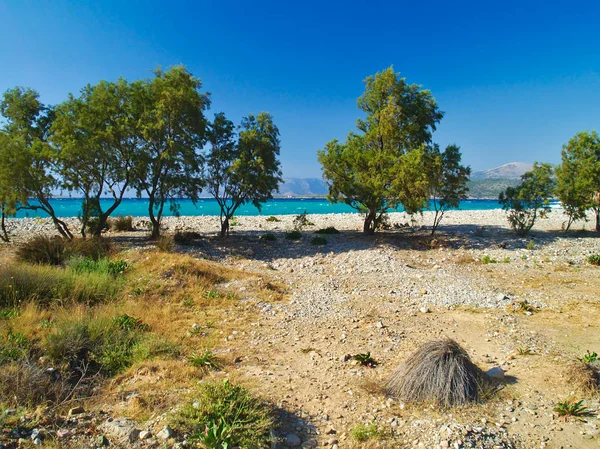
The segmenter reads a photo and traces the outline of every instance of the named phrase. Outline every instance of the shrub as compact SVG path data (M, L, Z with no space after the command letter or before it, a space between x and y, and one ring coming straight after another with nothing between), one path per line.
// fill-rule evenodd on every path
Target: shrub
M481 260L482 264L498 263L496 259L491 257L488 255L484 255Z
M133 216L118 216L111 220L110 221L110 226L113 231L120 232L129 232L134 230L133 225Z
M331 235L337 234L341 233L334 227L326 227L328 228L323 228L316 231L314 232L318 234Z
M88 366L88 372L93 373L101 372L110 375L118 373L132 364L135 345L140 341L142 333L136 328L125 328L121 327L120 319L95 319L87 317L77 320L64 322L51 334L47 337L45 343L49 356L54 362L67 367L72 374L78 371L84 366Z
M204 237L200 233L193 231L177 231L173 237L174 242L180 245L193 245L198 240L202 239Z
M276 236L272 233L266 233L260 236L260 240L267 241L273 241L277 240Z
M12 361L19 361L26 358L28 354L30 344L27 338L22 334L18 332L14 333L9 329L4 335L0 335L0 366Z
M589 395L596 395L600 390L600 364L595 361L591 362L579 361L575 361L568 366L566 376L568 384L572 386L584 394Z
M293 230L285 233L285 238L289 240L297 240L301 239L302 235L302 233L301 232L297 230Z
M34 408L40 405L60 403L70 391L65 382L57 372L46 369L28 360L21 360L5 364L0 371L0 403L7 407L21 407Z
M392 375L386 386L388 394L410 402L433 402L445 407L462 405L478 400L480 387L482 386L483 374L480 369L473 364L465 350L455 341L449 339L447 340L429 342L423 345L404 362Z
M156 245L159 250L165 252L172 252L174 249L174 241L173 237L164 235L157 240Z
M600 254L595 254L587 257L587 259L588 263L589 263L596 266L600 266Z
M229 447L241 447L249 449L257 449L267 447L271 444L270 431L274 421L271 407L259 399L254 397L244 387L231 385L228 380L223 381L209 381L201 384L192 404L187 404L174 418L173 426L185 432L193 433L191 439L197 440L204 446L211 449L221 449Z
M316 236L311 240L311 244L315 245L319 245L319 246L327 244L327 239L321 236Z
M293 221L293 227L295 231L302 231L304 227L309 226L313 226L314 224L308 218L308 214L306 210L303 213L296 216Z
M266 218L266 221L269 222L280 222L281 220L275 216L270 216Z
M59 237L49 237L40 235L32 238L23 244L17 249L16 253L18 260L29 263L36 264L59 265L63 264L65 257L66 240Z
M526 245L526 249L530 251L534 250L535 248L535 244L534 240L529 240L528 244Z

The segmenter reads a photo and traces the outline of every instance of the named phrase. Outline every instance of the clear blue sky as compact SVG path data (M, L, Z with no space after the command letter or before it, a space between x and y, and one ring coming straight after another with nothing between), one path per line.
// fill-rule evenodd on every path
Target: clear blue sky
M240 2L218 1L49 1L0 0L0 91L18 85L36 88L46 103L55 104L88 83L125 77L131 79L149 77L151 69L182 63L204 82L204 89L212 94L212 113L223 110L234 122L251 112L266 110L273 114L281 132L283 170L286 177L321 176L315 152L332 138L344 138L357 119L356 99L363 91L362 79L391 65L410 81L431 90L445 115L433 139L443 145L456 142L462 147L464 160L477 171L513 161L559 162L561 145L578 131L600 129L600 2L567 1L380 1L248 1Z

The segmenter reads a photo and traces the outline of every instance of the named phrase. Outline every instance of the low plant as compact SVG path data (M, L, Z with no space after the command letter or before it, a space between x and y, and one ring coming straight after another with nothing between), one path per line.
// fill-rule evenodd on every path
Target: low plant
M230 227L234 227L239 226L239 222L238 217L234 216L232 217L231 217L229 221L229 225Z
M530 313L534 312L535 308L525 300L515 302L514 305L518 311L525 313L529 312Z
M521 346L517 348L517 354L521 356L525 356L532 355L533 353L531 349L527 347Z
M73 388L67 385L64 379L36 363L26 359L12 361L4 365L0 371L0 403L7 407L21 407L33 409L39 406L58 404L73 392Z
M150 331L150 326L142 321L144 320L130 316L128 314L125 314L114 317L113 321L121 329L129 331L133 330Z
M293 221L293 226L294 230L298 231L302 231L306 226L313 226L314 224L308 218L308 214L306 210L303 213L296 216Z
M351 432L351 437L357 441L362 442L367 441L371 439L381 438L383 436L383 432L379 428L376 422L374 421L368 424L360 424L355 427Z
M482 264L498 263L496 259L491 257L488 255L484 255L481 260Z
M222 297L222 293L218 291L208 290L209 291L205 291L203 296L207 299L217 299Z
M80 274L83 273L90 273L107 274L116 277L124 274L128 267L127 262L123 260L111 261L107 258L103 258L96 260L80 256L70 258L67 263L67 267L76 273Z
M331 226L332 227L323 228L316 231L314 232L318 234L330 235L339 234L340 232L335 227Z
M134 230L133 225L133 216L118 216L111 220L110 221L110 226L111 230L118 232L129 232Z
M371 357L371 352L366 352L368 353L361 353L357 354L352 357L355 360L360 364L367 367L374 368L378 365L378 362Z
M210 449L221 449L239 447L250 449L257 449L271 446L271 428L274 422L272 408L262 400L251 395L249 391L243 387L234 385L227 380L212 380L201 383L192 402L187 404L172 419L173 426L185 433L191 433L191 439Z
M589 255L587 258L588 263L589 263L596 266L600 266L600 254L596 254L592 255Z
M266 218L266 221L269 222L280 222L281 220L275 216L270 216Z
M32 238L18 247L16 254L18 260L25 262L34 264L61 265L65 259L66 240L59 237L49 237L40 235Z
M159 237L160 238L156 241L156 245L159 250L163 252L171 252L173 251L175 247L175 243L173 237L165 235L163 235Z
M10 328L7 332L0 336L0 366L12 361L19 361L25 359L29 353L30 343L26 336L18 332L13 332Z
M302 235L303 234L299 231L297 230L293 230L285 233L285 238L288 240L297 240L301 239Z
M259 238L263 241L273 241L277 240L277 237L272 233L264 233L266 234L262 234Z
M191 245L195 244L199 240L204 237L199 233L194 231L177 231L173 237L174 242L180 245Z
M533 240L529 240L528 245L527 243L526 249L531 251L535 249L535 242Z
M558 403L554 410L558 415L558 416L563 417L565 421L570 417L581 418L579 417L585 416L590 412L583 404L583 399L577 402L570 400L566 400Z
M510 258L508 257L506 257L502 259L502 263L505 263L506 264L511 262Z
M588 349L585 354L581 357L579 359L581 362L586 363L594 363L598 361L598 354L595 352L590 352Z
M311 244L320 246L325 245L328 243L326 238L325 238L321 236L315 236L315 237L311 239Z
M219 361L215 354L209 349L207 349L201 353L193 353L189 359L189 363L194 366L201 369L206 370L219 370L220 366Z

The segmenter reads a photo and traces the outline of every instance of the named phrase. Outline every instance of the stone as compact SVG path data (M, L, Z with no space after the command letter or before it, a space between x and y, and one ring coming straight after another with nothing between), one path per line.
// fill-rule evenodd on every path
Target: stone
M382 321L378 321L376 324L378 328L383 329L385 327Z
M77 407L71 408L68 413L69 416L72 416L81 414L85 413L85 409L83 407L79 406Z
M291 433L286 435L284 439L284 443L288 446L293 447L297 447L301 445L301 440L299 436L295 434Z
M510 299L503 293L498 293L496 296L496 300L498 301L502 301Z
M174 432L169 426L165 426L156 436L164 440L167 440L173 437L174 436Z
M60 439L68 437L71 433L70 430L66 429L58 429L56 433L57 438Z
M503 380L505 377L504 370L497 366L488 370L485 374L489 377L494 379Z
M428 307L424 306L419 309L421 313L427 314L425 313L430 313L430 309Z
M144 430L139 433L139 438L140 440L144 440L149 439L152 435L150 431Z
M108 434L114 438L123 442L127 441L131 443L138 439L140 431L135 428L135 424L132 420L125 418L120 418L114 419L108 418L100 427Z

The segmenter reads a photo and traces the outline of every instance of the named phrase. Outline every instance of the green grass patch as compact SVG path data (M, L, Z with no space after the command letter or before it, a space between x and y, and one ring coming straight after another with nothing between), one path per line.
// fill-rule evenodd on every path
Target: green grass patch
M197 441L204 447L211 449L220 449L236 447L242 447L248 449L258 449L270 446L271 440L270 431L274 421L271 407L260 399L255 397L244 387L231 384L228 380L215 380L201 383L197 393L194 397L192 403L186 405L173 419L173 426L185 433L191 433L191 441Z
M595 254L587 257L587 259L588 263L589 263L596 266L600 266L600 254Z
M368 424L360 424L355 427L351 432L351 436L357 441L362 442L383 437L383 432L379 428L376 422L374 421Z

